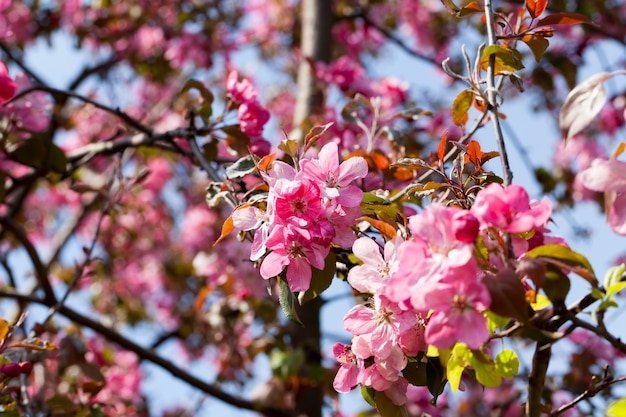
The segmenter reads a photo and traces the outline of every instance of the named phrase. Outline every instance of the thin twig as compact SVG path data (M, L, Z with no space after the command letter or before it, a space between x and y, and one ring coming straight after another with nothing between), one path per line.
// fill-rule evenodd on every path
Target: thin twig
M591 386L581 394L570 402L563 405L556 410L550 413L550 417L556 417L560 415L573 407L580 402L586 399L591 398L598 393L615 384L626 381L626 376L615 379L607 375L601 383L596 383Z
M495 81L495 54L490 54L487 75L487 95L489 102L487 106L491 119L500 155L503 173L503 184L505 187L512 183L512 179L513 175L510 166L502 131L499 120L497 96L499 90L496 86ZM484 5L485 9L486 25L489 45L496 45L495 24L491 0L485 0Z

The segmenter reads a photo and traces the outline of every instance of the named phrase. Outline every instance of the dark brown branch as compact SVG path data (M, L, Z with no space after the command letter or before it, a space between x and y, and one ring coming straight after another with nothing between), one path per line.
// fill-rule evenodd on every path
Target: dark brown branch
M528 385L528 396L526 404L526 417L539 417L541 413L541 399L548 367L551 357L551 343L540 343L538 342L536 346L532 362L531 372L529 376Z
M0 43L0 49L6 54L8 58L14 62L31 78L38 84L45 85L41 78L35 74L32 70L25 65L21 58L17 57L6 44Z
M122 58L114 56L109 59L91 67L84 68L78 76L71 83L68 88L68 90L73 91L80 86L81 83L87 79L92 75L100 73L107 71L113 67L113 66L122 61Z
M14 219L5 217L0 217L0 224L14 236L20 243L26 251L32 262L39 285L44 292L46 301L51 304L54 305L57 301L49 280L48 270L42 261L36 249L31 242L23 228L16 223Z

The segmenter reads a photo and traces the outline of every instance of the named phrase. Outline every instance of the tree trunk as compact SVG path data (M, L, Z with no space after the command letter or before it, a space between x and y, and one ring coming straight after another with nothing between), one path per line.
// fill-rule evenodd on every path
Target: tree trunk
M303 55L303 59L298 68L297 81L298 92L293 120L294 126L294 139L301 139L314 120L323 117L324 95L316 80L314 62L328 62L331 56L332 40L331 34L332 18L332 9L331 0L302 0L301 7L302 30L301 35L301 47ZM319 379L321 366L321 342L320 312L323 301L317 298L299 307L297 312L305 327L292 325L290 331L291 345L293 349L303 349L305 356L305 364L300 372L300 378L302 382L296 394L296 416L321 417L324 397L322 386Z

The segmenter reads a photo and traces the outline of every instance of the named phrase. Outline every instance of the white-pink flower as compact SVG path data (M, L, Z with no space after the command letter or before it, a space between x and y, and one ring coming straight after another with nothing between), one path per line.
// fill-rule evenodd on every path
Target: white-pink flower
M594 191L606 193L605 201L607 217L607 221L611 228L617 233L621 235L626 235L626 162L615 160L611 160L595 159L589 168L578 174L584 186L589 189Z

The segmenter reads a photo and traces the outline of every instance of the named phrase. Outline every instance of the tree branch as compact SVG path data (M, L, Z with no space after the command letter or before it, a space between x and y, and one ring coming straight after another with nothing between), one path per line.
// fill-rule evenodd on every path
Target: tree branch
M0 216L0 224L14 236L21 244L26 251L32 262L39 285L44 292L46 301L51 304L54 305L57 301L49 280L48 270L41 260L41 259L36 249L30 241L26 233L22 227L16 223L14 219Z
M290 413L286 410L258 404L224 392L221 388L203 381L180 368L151 350L143 347L122 335L115 330L79 313L66 305L61 305L57 312L75 323L91 329L108 340L136 354L139 359L147 360L167 371L177 378L205 393L226 403L236 407L261 413L270 417L293 417ZM0 290L0 297L10 298L49 306L53 306L45 300L34 296Z

